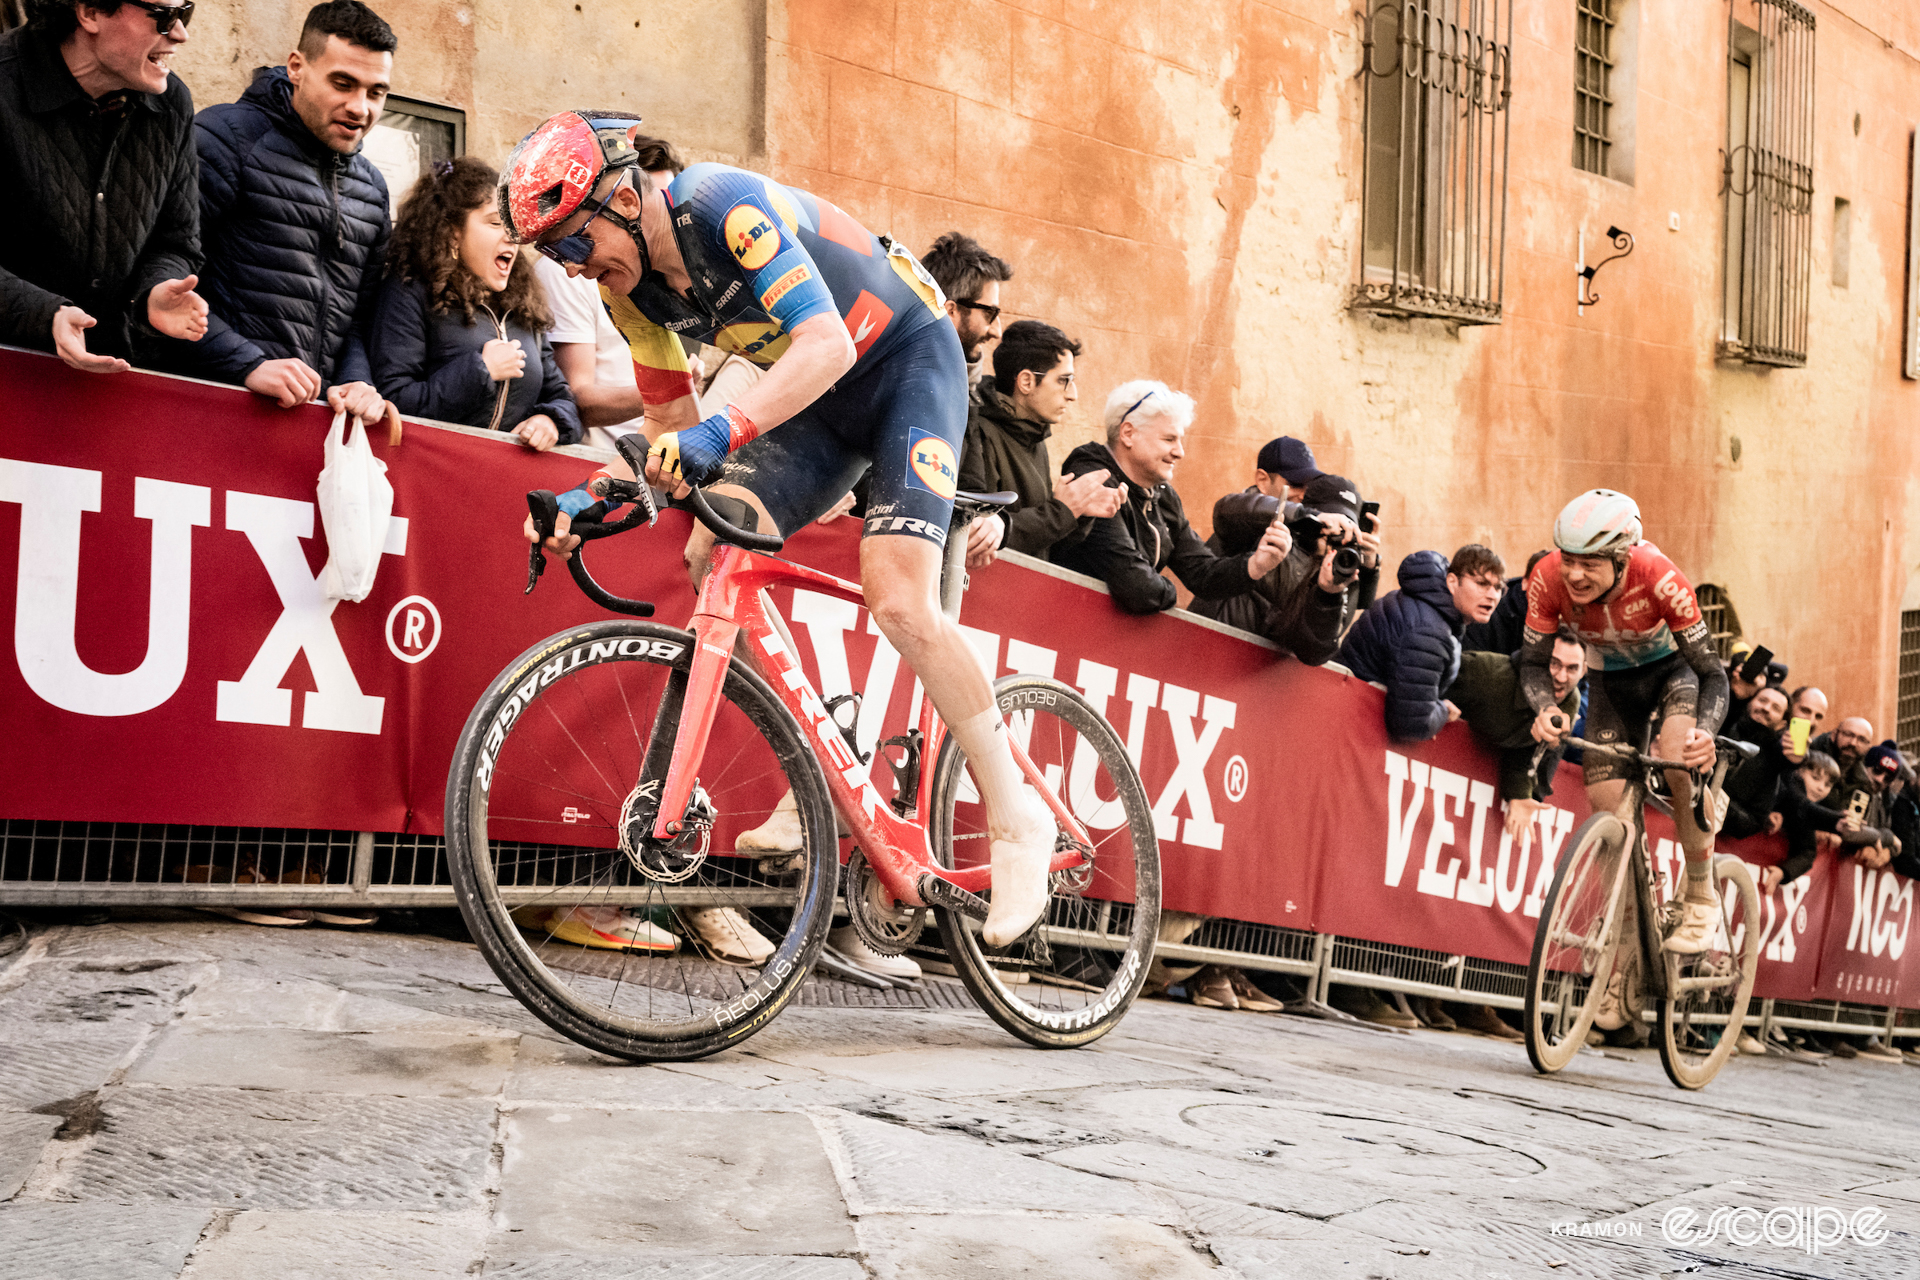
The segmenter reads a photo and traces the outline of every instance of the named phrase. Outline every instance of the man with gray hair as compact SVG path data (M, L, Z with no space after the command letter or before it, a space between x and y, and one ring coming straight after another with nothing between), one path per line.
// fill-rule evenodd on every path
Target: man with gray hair
M1096 577L1108 585L1117 606L1129 613L1148 614L1171 608L1177 602L1176 588L1160 571L1169 567L1197 598L1218 599L1244 593L1281 562L1290 547L1284 525L1276 520L1247 554L1223 557L1207 547L1190 526L1170 479L1184 452L1184 437L1195 413L1192 399L1153 380L1134 380L1117 387L1108 397L1105 413L1106 443L1083 444L1067 457L1063 470L1074 478L1104 469L1110 483L1123 489L1123 502L1115 515L1095 520L1083 540L1054 546L1049 557L1058 565Z

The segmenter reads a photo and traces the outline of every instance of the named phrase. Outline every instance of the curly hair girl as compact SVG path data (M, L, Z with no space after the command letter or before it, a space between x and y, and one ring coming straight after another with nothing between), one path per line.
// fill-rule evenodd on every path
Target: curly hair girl
M553 317L530 260L513 245L501 245L496 256L511 262L506 288L495 291L465 258L489 221L497 226L496 202L497 172L476 158L463 157L441 162L416 182L399 210L388 251L387 274L426 284L432 312L447 315L456 305L467 323L475 322L477 307L486 306L503 316L511 314L536 333L552 328Z

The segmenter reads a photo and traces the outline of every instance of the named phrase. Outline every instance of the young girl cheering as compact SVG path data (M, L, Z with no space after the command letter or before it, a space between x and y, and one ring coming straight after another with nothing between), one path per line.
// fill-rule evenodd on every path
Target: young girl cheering
M370 345L375 384L405 414L513 433L536 451L577 442L583 433L576 406L545 335L554 320L530 261L505 236L496 207L496 171L475 159L442 161L418 180L401 207L388 251L386 279L374 316Z

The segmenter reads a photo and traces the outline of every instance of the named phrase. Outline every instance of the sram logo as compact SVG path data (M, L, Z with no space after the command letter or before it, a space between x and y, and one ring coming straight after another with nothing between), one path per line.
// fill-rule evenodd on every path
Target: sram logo
M1169 774L1143 773L1159 838L1211 850L1223 849L1227 828L1217 817L1211 788L1218 775L1210 766L1225 733L1236 725L1237 703L1082 658L1070 682L1122 732L1129 757L1140 766L1150 733L1170 741L1176 763ZM848 636L862 630L864 610L847 600L807 590L795 590L789 616L795 625L806 630L817 669L813 674L821 696L830 699L857 689L849 665ZM863 757L874 750L901 672L900 657L867 615L863 631L876 642L862 686L859 717L854 730L856 748ZM974 628L962 628L986 669L1062 678L1058 651ZM1093 787L1091 750L1076 755L1064 778L1050 778L1082 821L1099 830L1109 830L1123 820L1118 803L1100 800ZM906 721L917 724L922 694L916 680L909 699ZM1124 676L1125 715L1114 704ZM821 729L830 751L841 735Z
M0 501L21 505L20 564L14 646L24 680L37 696L61 710L101 717L131 716L152 710L175 696L188 667L194 529L212 525L212 490L203 486L136 477L134 514L152 524L147 651L135 670L114 675L92 670L78 655L75 632L83 513L101 511L102 472L0 458ZM376 735L381 731L385 699L364 694L333 626L336 601L325 600L301 544L315 535L315 504L308 502L230 490L224 493L224 528L244 534L271 580L282 610L239 679L217 682L215 718L220 721L291 726L293 692L280 686L296 659L303 656L316 686L302 697L301 727ZM409 522L397 515L389 523L385 554L406 555Z

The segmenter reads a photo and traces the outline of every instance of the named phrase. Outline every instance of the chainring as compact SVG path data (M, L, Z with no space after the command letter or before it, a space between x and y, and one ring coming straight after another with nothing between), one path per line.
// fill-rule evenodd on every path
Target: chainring
M931 914L930 909L907 906L892 900L860 849L855 848L847 863L842 884L844 900L855 931L865 945L879 955L899 956L919 938Z

